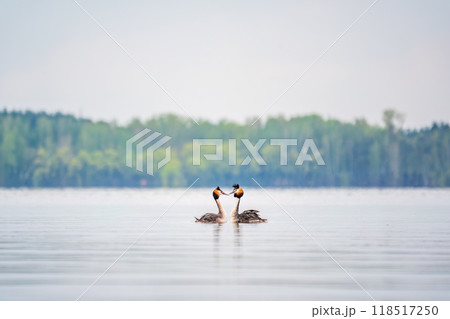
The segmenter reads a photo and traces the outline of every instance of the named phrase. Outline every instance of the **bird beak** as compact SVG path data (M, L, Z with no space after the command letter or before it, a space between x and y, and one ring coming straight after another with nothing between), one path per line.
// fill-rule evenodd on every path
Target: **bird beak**
M227 196L231 194L224 193L226 192L221 191L221 195L222 194Z
M236 188L234 189L233 190L231 193L228 194L230 195L235 193L238 189Z

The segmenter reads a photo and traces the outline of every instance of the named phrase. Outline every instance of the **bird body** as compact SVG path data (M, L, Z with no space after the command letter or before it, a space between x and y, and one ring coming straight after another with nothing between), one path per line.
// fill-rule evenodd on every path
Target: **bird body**
M226 222L226 213L221 203L220 202L219 198L221 194L227 195L219 188L221 187L217 187L213 192L213 196L219 211L217 214L213 213L207 213L202 216L199 218L195 217L195 222L206 223L222 223Z
M243 189L237 184L233 185L234 189L232 193L234 193L234 196L237 200L234 208L231 213L231 222L236 223L262 223L267 221L267 219L264 219L259 216L259 211L254 209L246 210L239 214L239 207L240 201L244 194Z

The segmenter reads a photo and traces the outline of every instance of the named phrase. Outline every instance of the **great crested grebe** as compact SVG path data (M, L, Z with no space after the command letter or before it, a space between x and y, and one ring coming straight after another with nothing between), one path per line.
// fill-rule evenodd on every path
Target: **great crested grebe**
M209 223L224 223L226 220L226 213L224 209L219 200L220 195L230 195L225 193L221 190L219 186L217 186L217 187L213 192L213 196L216 203L219 211L218 214L211 213L207 213L203 215L203 216L199 218L195 217L196 221L194 222Z
M238 198L237 199L235 206L232 211L231 214L231 222L236 223L260 223L268 221L266 220L268 219L263 219L258 215L259 211L257 210L246 210L243 212L239 214L239 206L241 197L244 195L244 191L242 189L239 185L240 184L234 184L233 186L233 190L230 194L234 193L234 197Z

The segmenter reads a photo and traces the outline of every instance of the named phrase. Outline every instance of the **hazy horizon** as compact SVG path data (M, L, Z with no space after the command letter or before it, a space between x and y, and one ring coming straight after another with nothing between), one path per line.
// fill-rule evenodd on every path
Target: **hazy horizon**
M260 115L373 1L273 2L184 2L158 3L152 2L78 1L84 8L194 117L216 122L222 119L243 123L246 119ZM450 2L403 1L379 1L270 109L266 116L291 116L314 114L347 122L363 117L371 124L382 124L382 110L393 109L406 115L404 128L417 128L429 126L434 122L450 123L450 91L447 86L450 81L450 19ZM146 119L164 112L187 116L108 36L74 1L29 3L23 0L0 4L0 44L0 107L15 110L60 112L94 120L116 121L122 125L134 118Z
M25 108L26 109L10 109L6 107L0 107L0 112L5 110L8 112L25 112L29 111L35 113L43 112L49 115L54 115L58 113L68 116L73 116L78 119L89 120L95 122L117 123L120 126L126 126L136 119L143 123L155 117L167 115L175 115L190 121L190 117L187 115L174 112L163 112L147 117L135 117L122 122L114 119L110 119L94 118L68 112L60 111L34 110ZM264 124L268 118L277 118L280 116L288 120L298 117L319 116L325 121L332 120L336 120L342 123L348 123L353 124L358 120L365 120L369 125L373 126L384 127L384 123L378 122L370 122L365 118L361 117L350 120L341 119L334 117L326 117L316 113L308 113L306 114L294 114L290 115L280 114L272 114L261 119L260 122ZM205 117L198 117L194 119L198 122L205 121L214 124L218 124L223 121L244 125L246 124L250 125L256 117L256 115L253 117L249 117L241 120L226 118L220 118L212 119ZM403 124L400 128L407 130L418 130L430 127L434 124L442 124L450 125L450 121L433 121L428 124L418 127L405 127ZM395 125L401 125L397 121ZM382 114L380 114L380 119L382 118ZM192 121L193 125L196 122Z

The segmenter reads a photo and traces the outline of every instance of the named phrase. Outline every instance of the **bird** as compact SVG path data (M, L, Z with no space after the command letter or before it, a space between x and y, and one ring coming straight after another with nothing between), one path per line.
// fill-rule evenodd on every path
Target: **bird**
M229 194L234 194L234 197L237 198L236 204L231 213L231 222L236 223L262 223L267 221L267 219L264 219L259 216L259 211L253 209L249 210L245 210L245 211L239 214L239 207L240 201L244 194L243 189L237 184L233 184L233 191Z
M215 201L217 205L219 211L217 214L213 213L207 213L202 216L199 218L195 217L195 222L206 223L222 223L226 222L226 213L222 205L219 200L220 195L230 195L225 193L221 190L219 186L217 186L214 190L212 194Z

